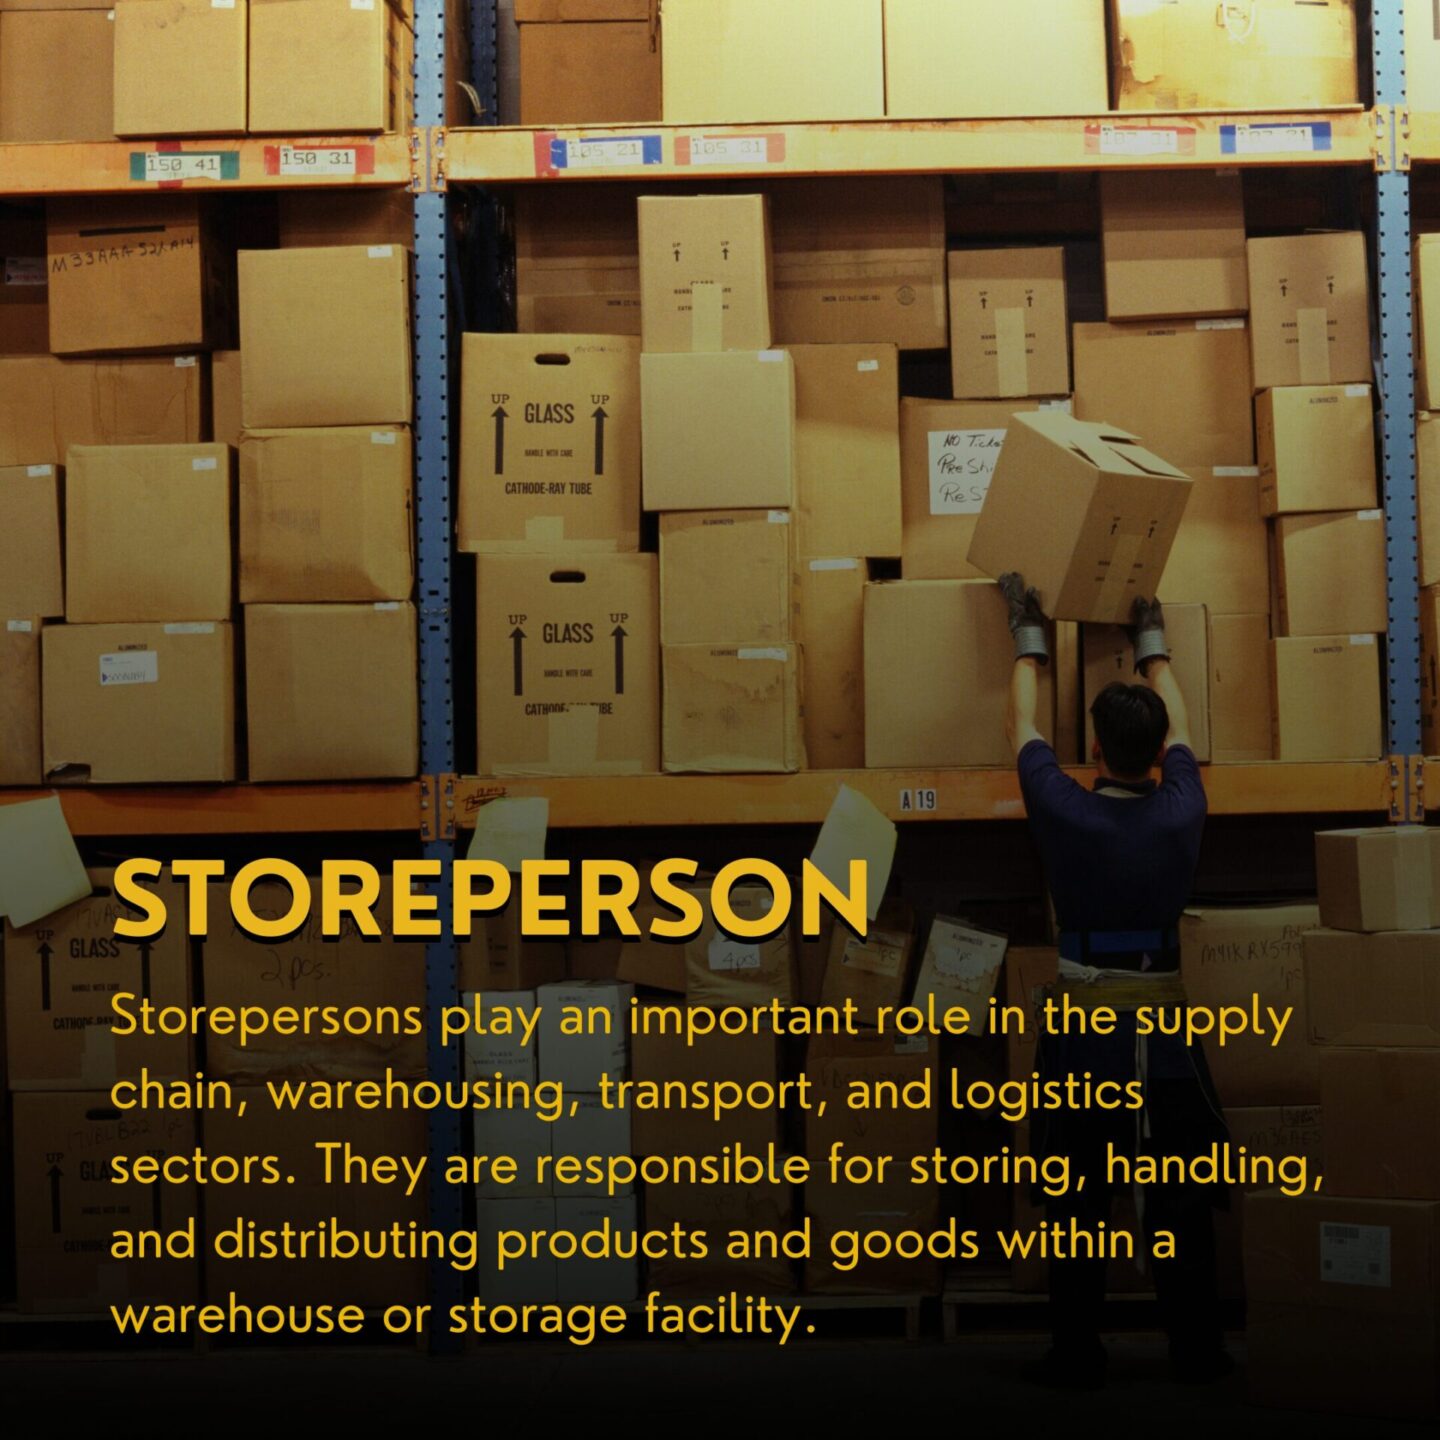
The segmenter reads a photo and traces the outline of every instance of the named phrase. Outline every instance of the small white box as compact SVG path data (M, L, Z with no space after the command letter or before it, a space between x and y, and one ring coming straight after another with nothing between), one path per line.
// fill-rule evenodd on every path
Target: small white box
M464 1042L465 1077L469 1080L493 1077L497 1072L506 1080L536 1081L537 1073L537 1037L532 1037L529 1044L523 1043L518 1035L502 1036L487 1034L479 1036L467 1031ZM478 993L482 1012L504 1006L518 1008L529 1019L538 1003L536 991L496 991ZM471 1014L475 1014L476 992L465 992L461 1000Z
M628 983L608 981L573 981L542 986L535 992L542 1012L538 1033L540 1080L561 1082L567 1093L599 1092L602 1076L616 1081L625 1078L629 1051L629 1012L635 986ZM568 1011L580 1018L585 1034L566 1034L561 1032ZM601 1010L609 1014L608 1028L598 1019Z

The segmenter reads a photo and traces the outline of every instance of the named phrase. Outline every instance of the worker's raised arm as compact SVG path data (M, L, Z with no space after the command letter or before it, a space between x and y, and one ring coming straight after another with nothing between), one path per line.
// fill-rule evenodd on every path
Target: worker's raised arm
M1026 587L1022 575L1012 572L1000 577L999 586L1007 602L1009 627L1014 641L1016 663L1012 675L1006 725L1008 739L1016 756L1032 741L1043 738L1037 726L1039 698L1039 668L1050 661L1045 621L1036 590Z
M1184 698L1171 666L1162 607L1158 599L1152 602L1137 598L1134 608L1134 623L1131 630L1136 669L1152 690L1165 704L1169 721L1166 746L1191 746L1188 712Z

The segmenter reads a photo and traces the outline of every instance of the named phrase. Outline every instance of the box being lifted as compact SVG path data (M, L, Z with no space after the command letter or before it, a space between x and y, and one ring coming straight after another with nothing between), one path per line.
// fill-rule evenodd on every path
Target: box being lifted
M1128 624L1135 598L1155 595L1193 484L1187 475L1143 448L1134 436L1107 426L1081 422L1062 410L1013 415L969 549L970 562L992 577L1018 570L1039 593L1050 618Z

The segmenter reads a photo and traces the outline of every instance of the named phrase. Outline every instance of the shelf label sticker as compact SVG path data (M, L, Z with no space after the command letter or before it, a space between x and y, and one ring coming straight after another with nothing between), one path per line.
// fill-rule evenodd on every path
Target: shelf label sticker
M264 168L267 175L292 177L350 177L373 174L375 167L375 148L373 144L351 146L282 144L264 146Z
M3 284L8 287L43 287L48 283L47 260L45 256L7 256L3 263Z
M744 166L783 164L786 157L786 135L782 133L677 136L675 140L674 161L677 166Z
M922 788L910 789L900 790L898 807L901 814L935 812L939 809L937 789L932 788Z
M540 132L535 137L536 176L555 176L568 173L640 168L663 164L663 141L659 134L639 134L627 136L584 136L562 137L550 132Z
M1171 155L1183 156L1196 154L1196 131L1193 127L1136 125L1108 123L1089 123L1084 128L1085 154L1136 157Z
M221 182L239 180L239 152L234 150L216 151L186 151L160 149L148 151L131 151L129 173L132 182L177 186L189 181Z
M1299 123L1228 124L1221 126L1221 153L1228 155L1264 155L1329 152L1332 148L1332 124L1327 121Z

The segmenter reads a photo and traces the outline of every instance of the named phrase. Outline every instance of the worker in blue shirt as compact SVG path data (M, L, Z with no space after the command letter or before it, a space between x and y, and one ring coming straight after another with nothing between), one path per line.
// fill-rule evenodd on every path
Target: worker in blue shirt
M1047 625L1037 593L1012 573L1001 578L1016 652L1008 719L1027 815L1051 892L1059 934L1059 982L1051 994L1086 1010L1102 1005L1117 1013L1114 1033L1039 1034L1039 1073L1044 1080L1080 1076L1140 1084L1143 1109L1042 1112L1032 1121L1031 1142L1035 1155L1068 1155L1085 1188L1045 1200L1047 1221L1094 1230L1111 1221L1112 1183L1106 1169L1112 1156L1160 1155L1192 1158L1229 1139L1201 1048L1174 1037L1137 1035L1136 1008L1183 1005L1178 930L1196 872L1207 809L1199 768L1190 746L1187 710L1169 662L1161 603L1136 600L1131 633L1139 684L1111 683L1092 704L1098 777L1090 790L1066 775L1036 725L1040 669L1048 663ZM1161 1230L1174 1234L1175 1258L1149 1257L1176 1378L1196 1383L1217 1379L1234 1368L1223 1347L1214 1256L1213 1209L1226 1195L1214 1187L1180 1183L1147 1187L1135 1197L1148 1247ZM1067 1388L1099 1388L1105 1381L1106 1354L1099 1335L1107 1262L1099 1258L1050 1262L1052 1348L1028 1373L1031 1379Z

